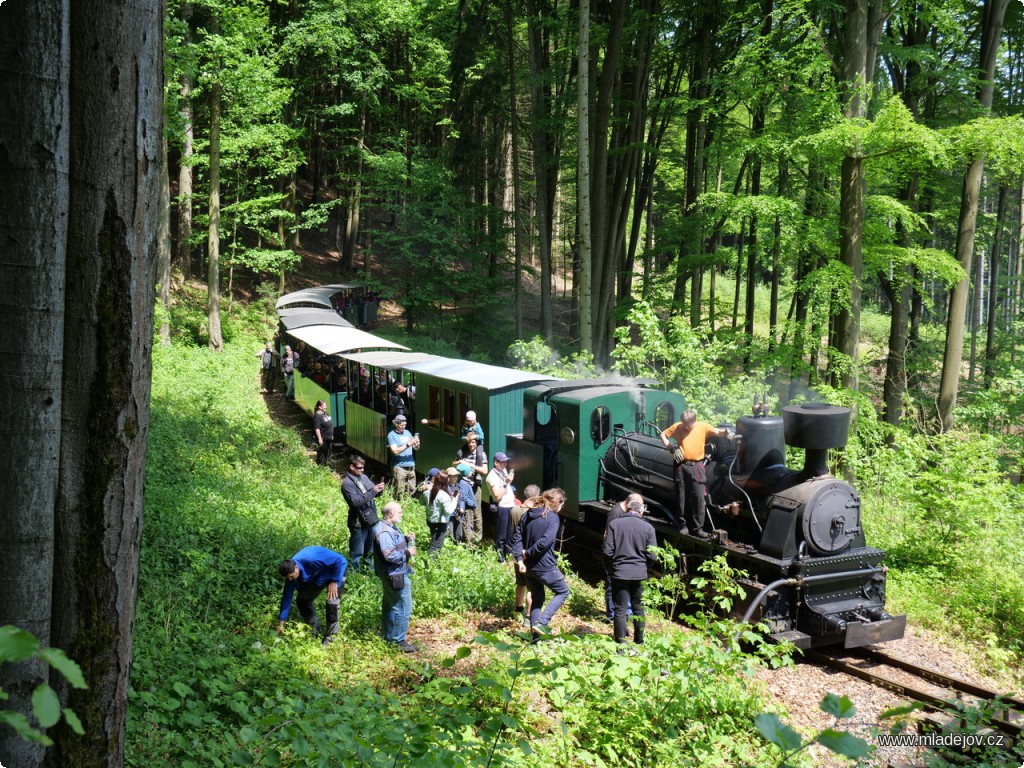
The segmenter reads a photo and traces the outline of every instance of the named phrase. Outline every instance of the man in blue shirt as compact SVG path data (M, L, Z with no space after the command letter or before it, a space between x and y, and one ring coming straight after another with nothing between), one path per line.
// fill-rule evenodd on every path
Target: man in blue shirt
M387 441L391 462L393 479L396 487L396 493L401 498L415 494L416 488L416 477L414 453L414 449L419 448L419 439L407 431L407 416L400 414L395 417L393 421L394 428L387 436Z
M285 580L279 616L278 633L282 632L290 611L293 596L298 592L297 601L299 613L318 636L320 628L313 602L326 587L327 593L326 616L327 626L322 645L327 646L332 642L338 631L340 593L343 588L347 564L345 557L324 547L310 546L301 550L291 558L281 561L278 571Z
M373 528L375 571L382 584L382 636L385 641L394 645L400 650L407 653L415 652L418 648L405 640L413 605L411 576L413 572L410 562L417 552L414 533L404 534L399 526L403 518L403 511L400 503L392 501L385 504L381 511L381 521Z

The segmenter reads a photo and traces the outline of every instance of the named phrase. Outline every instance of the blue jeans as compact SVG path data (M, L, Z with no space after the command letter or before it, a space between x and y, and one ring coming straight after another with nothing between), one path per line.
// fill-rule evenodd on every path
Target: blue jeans
M559 609L569 596L569 588L563 575L558 569L538 573L528 570L526 574L527 585L530 591L532 602L530 617L531 627L548 625L552 617ZM545 586L553 592L551 601L545 606Z
M361 561L365 557L368 563L372 566L373 552L373 527L363 527L359 522L349 525L350 539L349 562L348 566L350 570L355 571L359 570Z
M390 576L380 576L383 590L382 603L382 637L387 642L396 644L405 640L407 630L413 607L413 600L411 590L411 575L406 573L404 587L400 591L392 588Z
M286 388L285 397L294 397L294 374L285 374L286 382Z

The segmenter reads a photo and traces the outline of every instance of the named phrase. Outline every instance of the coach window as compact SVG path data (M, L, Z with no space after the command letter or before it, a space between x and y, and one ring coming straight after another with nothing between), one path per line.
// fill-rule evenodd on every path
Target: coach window
M439 387L435 385L429 385L428 390L428 424L434 429L441 431L441 391Z
M469 393L458 392L458 408L456 425L460 432L464 420L465 414L468 411L473 410L472 406L471 397Z
M610 435L610 410L604 406L599 406L592 411L591 420L591 436L595 444L603 443Z
M553 413L553 409L551 405L545 401L539 401L536 403L535 414L536 423L540 426L546 426L551 420Z
M659 429L663 430L675 422L675 410L673 404L668 401L663 401L657 405L655 412L655 422Z
M457 425L461 423L456 404L456 393L453 389L447 388L443 388L443 431L448 434L455 434Z

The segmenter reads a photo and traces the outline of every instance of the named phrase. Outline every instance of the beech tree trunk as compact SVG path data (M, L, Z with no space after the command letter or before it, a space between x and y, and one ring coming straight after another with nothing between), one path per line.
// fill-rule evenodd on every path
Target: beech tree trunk
M84 723L85 736L75 736L64 725L49 729L56 745L45 752L0 728L0 761L9 766L120 766L123 762L131 636L137 591L144 471L148 429L155 270L161 195L162 5L151 0L125 5L93 0L69 2L7 3L0 11L0 232L6 233L0 278L8 297L0 305L7 356L22 356L24 363L7 367L0 383L0 404L5 414L0 431L0 482L4 490L5 531L0 548L5 564L0 600L0 624L15 624L36 634L44 645L62 648L81 665L89 689L67 691L56 674L48 680ZM46 674L27 682L20 665L0 667L0 685L13 694L4 706L26 710L24 694Z
M210 116L209 177L210 190L209 201L208 249L208 273L207 277L208 293L208 341L210 348L217 352L222 351L223 345L220 317L220 291L219 280L220 258L220 233L219 229L220 215L220 128L221 88L218 82L212 86L210 98Z
M964 178L955 251L955 255L964 271L964 276L953 289L950 297L943 365L937 403L940 428L944 431L953 427L953 409L957 399L963 352L965 323L979 199L984 167L984 156L980 156L971 161ZM986 0L983 11L979 69L980 85L978 99L983 111L988 114L992 104L994 72L1003 23L1009 0Z
M182 151L178 174L178 220L176 257L185 280L191 278L191 242L193 223L192 201L193 187L193 150L194 130L192 100L192 83L188 74L183 74L180 79L180 117L182 121ZM182 9L182 15L187 23L190 13L191 5L185 4ZM189 27L186 22L185 27L187 36Z
M1003 231L1005 224L1009 190L1008 185L1002 184L999 188L999 194L997 206L996 226L990 258L989 288L986 343L983 374L984 385L986 389L991 387L997 353L995 338L999 307L998 296L998 288L1002 247Z

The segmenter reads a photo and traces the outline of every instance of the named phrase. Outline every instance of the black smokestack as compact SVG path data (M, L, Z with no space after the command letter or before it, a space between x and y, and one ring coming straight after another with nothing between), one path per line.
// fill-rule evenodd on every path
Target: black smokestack
M828 474L827 461L827 452L831 449L840 449L846 446L848 438L851 409L824 403L806 403L783 407L783 414L785 441L787 445L805 449L805 461L804 472L809 478Z

